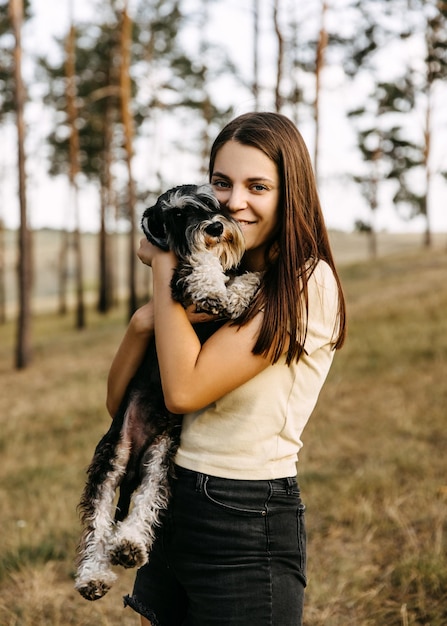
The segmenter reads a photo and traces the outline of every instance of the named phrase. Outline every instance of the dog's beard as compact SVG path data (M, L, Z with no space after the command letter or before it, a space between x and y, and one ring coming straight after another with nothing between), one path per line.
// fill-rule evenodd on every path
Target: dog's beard
M238 266L245 251L245 243L243 234L240 228L236 223L232 223L219 215L215 215L212 219L206 221L188 228L186 234L188 240L190 244L190 253L199 252L210 252L219 258L223 271L234 269ZM213 235L206 231L211 224L220 223L224 229L220 235Z

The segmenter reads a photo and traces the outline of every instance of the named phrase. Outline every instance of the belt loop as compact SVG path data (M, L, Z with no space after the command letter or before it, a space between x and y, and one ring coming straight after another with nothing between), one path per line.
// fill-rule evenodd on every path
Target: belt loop
M200 473L197 473L196 480L196 485L195 490L198 492L202 492L204 480L204 474Z
M287 495L293 495L293 491L295 486L295 479L292 477L288 477L286 478L287 484Z

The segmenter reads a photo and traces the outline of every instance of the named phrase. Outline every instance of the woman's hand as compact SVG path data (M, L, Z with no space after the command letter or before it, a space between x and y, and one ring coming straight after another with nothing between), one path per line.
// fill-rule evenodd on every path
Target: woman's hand
M137 255L141 262L152 267L154 259L160 257L163 264L172 265L173 270L178 262L177 257L170 251L164 251L151 243L145 238L140 239L140 246ZM144 333L146 326L150 320L150 328L146 327L153 333L154 323L153 303L149 302L136 312L132 321L135 325L136 329L140 330ZM217 316L202 312L196 312L195 305L191 305L186 309L187 317L191 324L206 322L219 318Z
M172 264L173 268L177 265L177 259L174 253L170 251L164 251L158 247L148 241L145 237L140 240L140 245L137 254L138 257L143 264L150 266L152 266L154 259L163 256L167 259L171 259Z
M153 301L151 300L135 311L130 321L134 333L142 338L148 337L148 338L152 337L154 330L154 312ZM195 305L190 305L186 310L187 317L191 324L206 322L219 319L219 316L204 312L196 312L196 308Z
M151 338L154 331L154 309L152 299L135 311L130 321L130 326L132 326L134 333L142 338Z
M153 257L156 252L156 247L147 240L149 239L145 238L141 238L139 248L137 252L137 255L141 262L151 267Z

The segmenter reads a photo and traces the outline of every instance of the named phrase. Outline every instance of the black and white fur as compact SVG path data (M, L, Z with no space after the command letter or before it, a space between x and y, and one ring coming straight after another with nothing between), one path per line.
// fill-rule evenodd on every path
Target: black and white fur
M83 530L79 545L75 586L84 598L94 601L107 593L116 578L111 565L130 567L140 566L147 562L156 531L170 496L170 481L173 475L173 460L178 446L181 427L181 416L169 412L164 404L154 340L152 340L137 373L130 383L120 407L113 420L110 428L97 445L92 461L87 471L88 479L79 505ZM210 186L183 185L170 190L159 197L155 205L145 210L142 219L142 228L147 238L162 249L175 251L179 261L171 282L172 297L186 306L195 305L196 309L219 316L220 321L197 324L195 329L202 343L226 320L238 318L252 299L259 286L259 273L236 273L244 251L244 238L237 222L222 212ZM115 495L118 488L120 496L115 508Z

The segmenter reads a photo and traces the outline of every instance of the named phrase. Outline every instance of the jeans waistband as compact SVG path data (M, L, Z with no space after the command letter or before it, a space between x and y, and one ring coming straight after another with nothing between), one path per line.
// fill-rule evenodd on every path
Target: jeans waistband
M200 491L206 478L211 478L224 481L228 481L228 483L240 483L247 482L255 484L270 484L285 487L288 491L297 486L297 480L296 476L285 477L281 478L260 480L239 479L230 479L222 477L219 477L187 469L177 465L175 467L175 473L178 478L185 478L195 482L196 490Z

